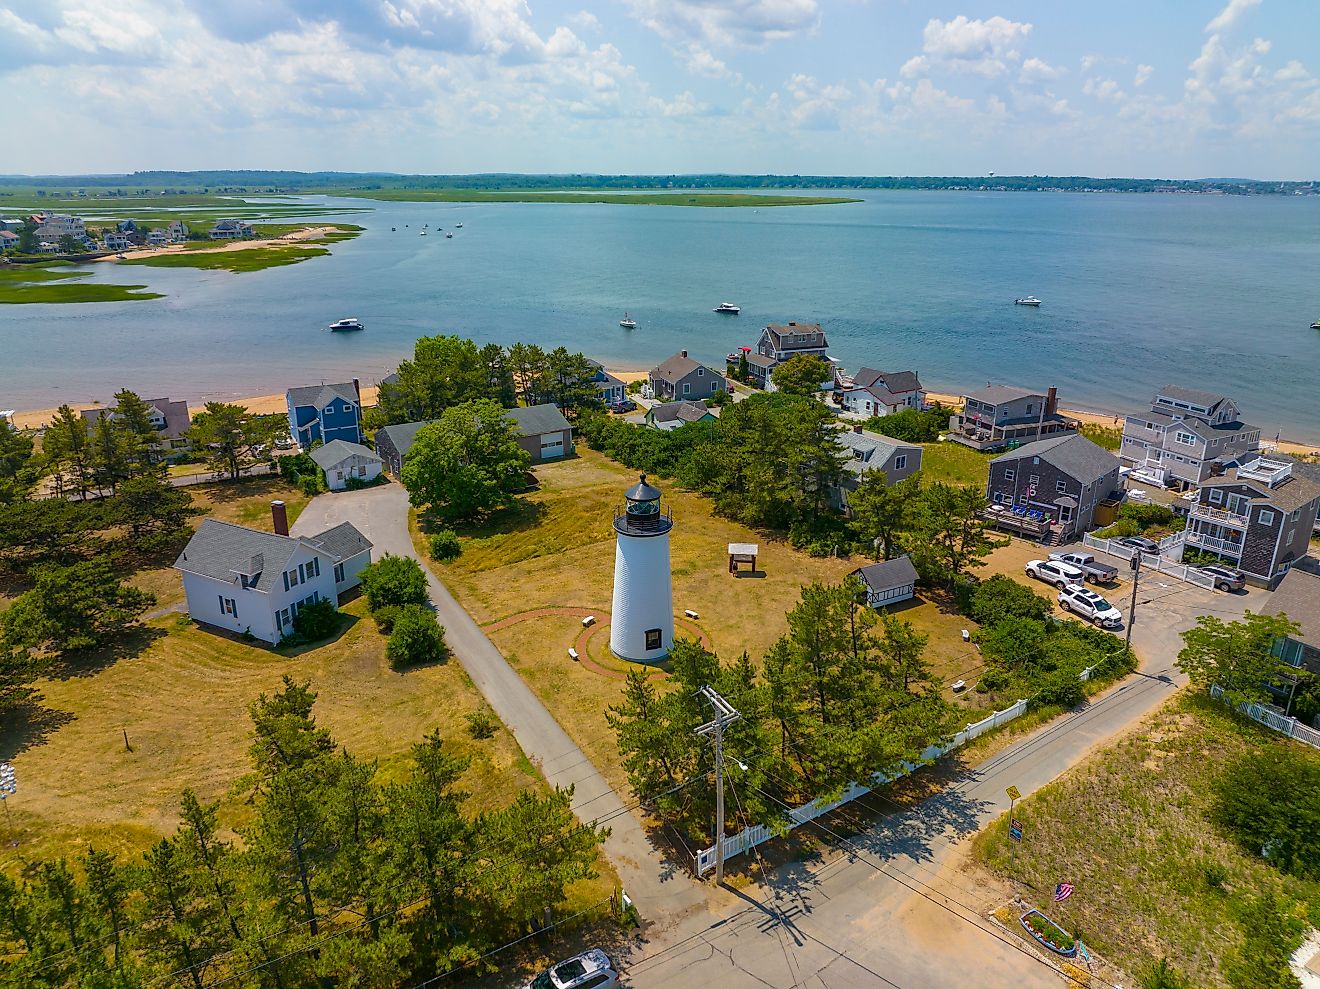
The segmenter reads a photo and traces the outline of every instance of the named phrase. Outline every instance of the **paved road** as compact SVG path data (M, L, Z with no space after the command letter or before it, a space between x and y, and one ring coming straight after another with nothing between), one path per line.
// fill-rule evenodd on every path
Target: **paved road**
M684 872L677 871L658 854L641 825L558 723L414 550L408 531L407 492L397 483L360 491L325 494L311 500L291 529L293 535L311 535L343 521L351 521L373 544L373 560L387 553L418 558L427 574L433 604L454 654L476 686L531 759L553 785L575 787L573 805L580 820L603 820L612 830L604 849L645 919L674 917L705 901L705 891Z
M818 870L794 863L775 871L773 881L724 895L722 904L706 916L694 916L637 948L625 962L630 986L794 987L899 986L905 989L960 989L1007 986L1056 989L1061 979L978 913L983 897L970 887L973 880L950 865L959 844L1009 809L1005 789L1012 784L1028 795L1080 762L1089 750L1127 728L1171 695L1184 680L1173 667L1181 630L1190 626L1197 614L1214 613L1227 620L1261 607L1263 592L1234 595L1215 593L1157 575L1141 582L1134 642L1144 659L1141 671L1076 711L1045 726L952 781L948 789L911 810L889 814L851 844L810 824L804 828L826 844L853 851ZM885 801L872 795L862 803L884 812Z

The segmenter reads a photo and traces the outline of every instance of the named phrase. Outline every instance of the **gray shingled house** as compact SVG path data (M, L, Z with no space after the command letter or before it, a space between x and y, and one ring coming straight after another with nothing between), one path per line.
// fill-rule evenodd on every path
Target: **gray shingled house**
M832 504L846 514L850 511L848 501L849 492L855 491L865 473L869 471L883 471L888 484L892 484L911 476L921 468L922 448L863 430L858 424L850 430L840 430L836 441L845 457L843 463L844 473L841 484L830 490Z
M650 371L649 383L653 396L663 400L686 399L695 400L709 398L726 389L726 383L722 372L702 364L690 358L687 350L682 350Z
M1203 483L1219 466L1246 458L1260 447L1260 428L1242 422L1238 407L1230 398L1213 393L1167 384L1154 395L1149 411L1126 416L1119 455L1125 466L1151 482L1182 490Z
M530 456L533 464L565 456L574 450L572 426L553 403L507 410L505 416L515 424L519 444ZM404 464L420 429L439 420L428 420L388 426L378 430L375 436L376 451L380 456L387 470L396 477L400 477Z
M985 495L992 506L999 506L1006 527L1013 528L1013 508L1042 513L1059 540L1066 540L1094 527L1094 513L1097 504L1119 490L1119 459L1082 435L1067 434L1023 445L990 461Z

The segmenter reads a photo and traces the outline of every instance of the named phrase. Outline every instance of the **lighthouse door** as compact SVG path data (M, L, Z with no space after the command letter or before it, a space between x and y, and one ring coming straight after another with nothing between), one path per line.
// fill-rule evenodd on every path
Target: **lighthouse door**
M656 650L662 648L662 629L650 629L645 631L645 647L647 651Z

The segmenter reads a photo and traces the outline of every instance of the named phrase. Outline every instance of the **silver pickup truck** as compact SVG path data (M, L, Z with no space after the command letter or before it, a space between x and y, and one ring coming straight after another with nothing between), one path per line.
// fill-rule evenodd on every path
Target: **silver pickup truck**
M1079 552L1069 552L1067 553L1050 553L1049 559L1058 562L1068 563L1082 570L1087 581L1097 584L1105 584L1113 582L1118 578L1118 570L1110 565L1099 562L1092 554Z

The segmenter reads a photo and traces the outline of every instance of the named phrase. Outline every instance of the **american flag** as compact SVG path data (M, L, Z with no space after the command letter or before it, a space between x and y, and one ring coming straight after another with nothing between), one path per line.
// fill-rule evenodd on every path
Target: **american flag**
M1053 898L1054 902L1062 902L1072 895L1074 888L1074 884L1063 882L1056 885L1056 887Z

